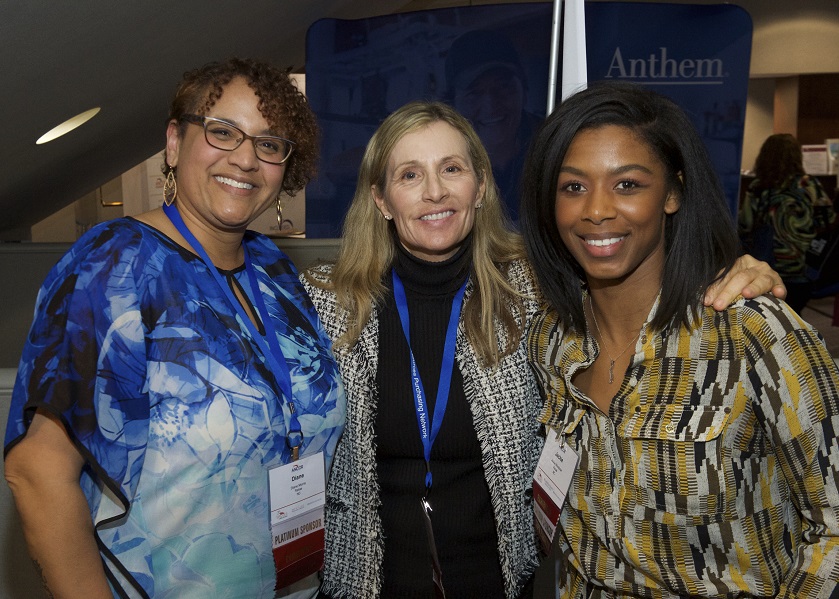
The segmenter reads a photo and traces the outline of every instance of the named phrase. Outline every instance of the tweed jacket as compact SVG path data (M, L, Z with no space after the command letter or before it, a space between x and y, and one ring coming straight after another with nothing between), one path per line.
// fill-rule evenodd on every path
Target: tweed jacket
M485 476L488 484L497 528L499 558L508 599L516 597L539 565L533 523L532 478L543 444L537 419L542 403L534 376L526 360L526 331L515 351L503 359L495 370L481 367L473 348L468 344L462 320L457 333L456 356L482 451ZM336 452L327 488L326 519L326 551L322 591L333 597L366 599L379 597L382 585L383 533L379 513L380 499L377 477L374 423L379 393L375 384L378 361L378 319L375 309L354 347L337 349L336 356L347 394L347 422ZM346 313L337 306L335 294L316 287L301 277L318 311L328 335L334 340L346 330ZM525 302L526 324L536 313L535 285L530 270L524 262L514 262L509 266L508 279L512 285L532 299ZM326 281L332 266L322 265L310 270L311 275ZM466 291L466 302L474 286L471 279Z

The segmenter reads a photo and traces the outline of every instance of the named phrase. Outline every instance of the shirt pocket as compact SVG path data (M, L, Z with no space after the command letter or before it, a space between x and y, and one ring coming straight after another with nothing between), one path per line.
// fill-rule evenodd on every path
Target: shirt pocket
M727 444L727 429L733 410L733 400L720 396L705 397L700 405L656 404L635 407L618 431L618 448L622 453L624 494L622 512L636 520L643 520L681 526L700 526L736 519L736 483L731 451Z

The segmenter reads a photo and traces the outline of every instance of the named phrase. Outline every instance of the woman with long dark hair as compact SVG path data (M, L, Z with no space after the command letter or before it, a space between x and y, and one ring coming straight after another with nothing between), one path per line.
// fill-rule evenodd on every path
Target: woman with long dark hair
M578 599L593 597L831 597L839 580L839 445L835 431L839 416L839 371L816 331L800 319L784 302L768 295L738 300L720 313L703 306L702 297L710 285L731 268L740 250L735 227L713 168L699 136L688 117L674 102L643 87L601 82L565 101L536 136L527 161L521 217L528 255L550 309L535 318L529 333L529 356L547 401L540 419L578 458L560 517L558 537L561 572L559 597Z

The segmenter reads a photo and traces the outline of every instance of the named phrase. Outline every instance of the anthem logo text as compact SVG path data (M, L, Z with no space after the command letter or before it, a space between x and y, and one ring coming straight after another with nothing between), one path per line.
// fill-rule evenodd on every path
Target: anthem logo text
M718 58L689 58L675 59L668 56L668 51L666 47L660 47L657 53L652 53L644 58L625 58L620 47L616 47L605 76L606 79L616 78L633 80L637 83L704 85L719 85L726 76L723 66L723 61Z

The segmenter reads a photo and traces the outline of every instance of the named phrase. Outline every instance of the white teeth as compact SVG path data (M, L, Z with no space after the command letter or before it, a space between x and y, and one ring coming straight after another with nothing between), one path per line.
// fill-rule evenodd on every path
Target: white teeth
M254 186L251 184L243 182L239 182L232 179L220 176L216 176L215 179L221 183L242 189L252 189Z
M452 215L454 212L450 210L444 212L432 214L430 215L422 216L421 219L426 221L431 220L437 220L445 218Z
M587 244L595 246L602 247L610 245L617 243L625 237L614 237L616 238L602 239L596 239L586 240Z

